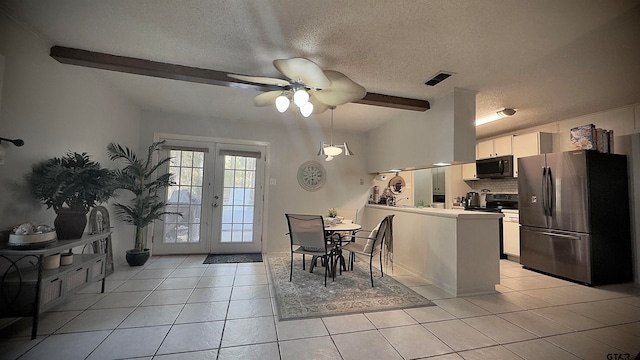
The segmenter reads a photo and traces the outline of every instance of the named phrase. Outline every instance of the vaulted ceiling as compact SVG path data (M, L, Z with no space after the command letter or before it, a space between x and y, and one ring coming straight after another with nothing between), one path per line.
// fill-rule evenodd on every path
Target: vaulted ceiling
M306 57L326 69L340 71L366 88L368 92L431 101L458 87L477 91L477 115L482 116L506 107L518 109L514 117L477 127L477 138L486 137L640 102L640 0L453 0L378 1L362 0L259 0L121 0L97 1L75 0L0 0L0 9L34 32L48 44L239 74L281 77L271 63L276 58ZM291 111L281 115L273 107L257 108L252 105L255 91L78 67L79 71L92 71L144 109L235 120L286 123L302 121L328 125L327 113L304 120ZM346 104L335 110L335 128L351 131L368 131L409 111L361 104ZM423 83L440 71L453 72L452 76L433 88Z

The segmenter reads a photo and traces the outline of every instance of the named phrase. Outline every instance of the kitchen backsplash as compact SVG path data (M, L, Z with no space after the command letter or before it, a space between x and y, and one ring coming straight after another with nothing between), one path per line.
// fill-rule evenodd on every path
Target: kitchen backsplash
M513 179L487 179L472 181L465 181L474 191L479 192L484 189L489 189L493 193L517 193L517 178Z

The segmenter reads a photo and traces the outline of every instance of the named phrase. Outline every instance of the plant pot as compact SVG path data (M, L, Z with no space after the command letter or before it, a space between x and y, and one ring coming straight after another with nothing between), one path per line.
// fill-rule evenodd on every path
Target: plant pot
M141 251L135 249L131 249L126 251L126 259L127 263L131 266L140 266L144 265L150 256L150 249L145 249Z
M56 211L57 215L54 221L54 225L58 240L75 239L81 238L87 223L87 216L86 218L87 211L77 211L61 208Z

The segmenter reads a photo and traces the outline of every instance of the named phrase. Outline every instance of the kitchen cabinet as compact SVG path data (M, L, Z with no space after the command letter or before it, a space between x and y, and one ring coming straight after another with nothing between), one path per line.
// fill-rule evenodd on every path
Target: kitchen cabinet
M517 135L513 137L513 145L512 147L514 159L514 177L518 176L518 158L548 153L552 152L552 134L548 133L536 132L522 135Z
M503 221L503 252L509 257L520 257L520 245L519 222L519 215L518 210L509 210L503 209L504 216Z
M0 290L4 296L0 298L0 317L32 317L32 339L36 338L39 314L62 302L68 296L97 281L102 281L101 293L104 293L106 253L73 254L73 263L53 269L44 269L43 264L45 257L65 252L74 248L92 244L103 240L110 236L111 232L107 231L96 234L85 234L81 239L58 240L54 243L41 249L22 249L10 247L6 244L0 245L0 268L7 270L0 279Z
M462 164L462 179L465 180L477 180L476 163L474 162L472 163Z
M432 175L433 195L445 195L445 167L431 169Z
M509 135L489 140L478 142L477 147L477 159L487 158L512 154L512 140L513 136Z

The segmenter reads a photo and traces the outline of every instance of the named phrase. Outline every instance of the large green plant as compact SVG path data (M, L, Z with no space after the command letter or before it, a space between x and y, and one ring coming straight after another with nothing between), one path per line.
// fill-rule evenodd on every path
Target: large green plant
M87 211L91 208L106 201L113 196L114 190L113 182L114 174L111 170L101 167L100 163L92 160L87 153L68 152L64 157L57 157L39 162L33 165L31 172L24 177L33 196L45 204L49 208L53 207L56 212L63 207L75 211Z
M116 214L120 219L136 227L136 237L134 250L141 251L146 250L146 239L144 235L144 229L156 220L161 219L163 215L179 213L165 211L166 202L159 195L160 190L175 184L172 173L167 173L157 176L157 170L170 161L171 157L163 157L154 162L153 157L154 153L160 150L165 141L157 141L150 145L145 158L140 158L128 147L114 143L110 143L107 149L111 160L123 160L125 164L124 169L115 171L115 183L117 188L132 192L134 197L128 204L114 203Z

